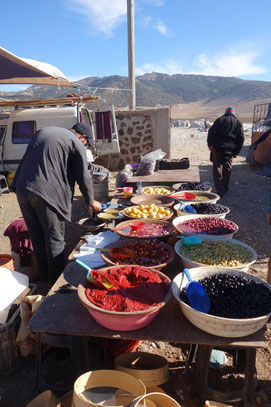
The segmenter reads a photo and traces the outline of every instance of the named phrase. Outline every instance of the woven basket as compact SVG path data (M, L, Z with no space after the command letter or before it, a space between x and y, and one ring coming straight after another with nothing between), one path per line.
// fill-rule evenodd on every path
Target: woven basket
M15 271L19 272L28 276L30 282L34 282L40 279L40 275L34 253L31 254L31 264L30 266L22 267L20 265L20 256L19 254L14 252L15 251L11 251L11 254L13 258L14 266Z

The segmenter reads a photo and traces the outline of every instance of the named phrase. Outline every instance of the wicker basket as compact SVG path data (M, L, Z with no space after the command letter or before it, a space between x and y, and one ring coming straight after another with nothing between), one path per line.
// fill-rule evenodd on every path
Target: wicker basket
M11 254L13 258L14 266L15 271L19 272L28 276L30 282L34 282L40 279L40 275L34 253L31 254L31 264L30 266L22 267L20 265L20 256L19 254L14 252L15 251L11 251Z

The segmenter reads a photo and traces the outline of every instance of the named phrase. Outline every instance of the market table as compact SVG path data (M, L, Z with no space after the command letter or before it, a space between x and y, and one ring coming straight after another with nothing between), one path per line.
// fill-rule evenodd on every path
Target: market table
M59 334L63 336L71 336L76 339L91 337L131 340L141 340L171 342L187 344L195 344L199 347L201 356L208 355L213 347L222 348L243 349L247 351L247 358L246 377L243 398L248 402L252 401L254 390L254 375L256 351L257 347L266 347L265 328L244 338L227 338L215 336L201 331L189 322L182 313L177 302L172 298L161 310L151 324L139 330L127 332L112 331L102 327L92 318L85 307L81 304L76 291L69 293L55 293L62 284L68 283L76 287L86 278L86 271L74 262L70 262L30 321L30 329L40 334ZM200 358L198 368L193 380L196 398L199 394L206 398L206 392L213 390L205 389L204 383L201 379L204 375L203 368L209 365ZM172 277L181 271L181 265L169 266L165 273ZM77 342L78 351L82 350L81 361L85 358L85 347L80 348L80 342ZM200 379L202 384L200 388Z
M159 170L150 175L140 176L135 176L131 177L127 180L127 184L132 186L140 181L142 182L143 186L148 185L165 185L184 182L200 182L199 170L198 166L192 166L188 169L166 170Z

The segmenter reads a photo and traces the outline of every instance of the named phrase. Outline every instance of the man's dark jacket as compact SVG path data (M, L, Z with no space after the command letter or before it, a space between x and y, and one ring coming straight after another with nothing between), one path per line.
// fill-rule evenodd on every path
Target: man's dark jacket
M244 142L244 132L242 124L232 113L227 113L215 120L214 124L211 127L208 132L208 136L207 141L209 147L212 146L214 147L215 151L219 152L226 161L233 156L237 156L240 152Z

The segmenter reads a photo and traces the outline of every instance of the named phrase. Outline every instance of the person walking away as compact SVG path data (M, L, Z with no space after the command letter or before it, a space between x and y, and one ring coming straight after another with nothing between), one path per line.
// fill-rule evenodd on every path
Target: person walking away
M207 142L210 152L211 150L210 159L213 164L213 178L215 187L217 192L221 197L228 191L232 167L232 158L238 156L244 143L244 132L242 124L237 118L233 107L226 108L226 110L224 115L215 120L208 132Z
M85 123L77 123L70 129L55 127L45 127L36 132L25 153L16 172L11 188L15 190L20 208L28 229L33 246L41 278L48 281L54 282L65 268L65 243L64 239L65 227L65 221L71 221L71 213L75 182L77 182L87 205L90 215L101 210L101 204L94 200L92 179L88 167L85 148L91 135L91 127Z

